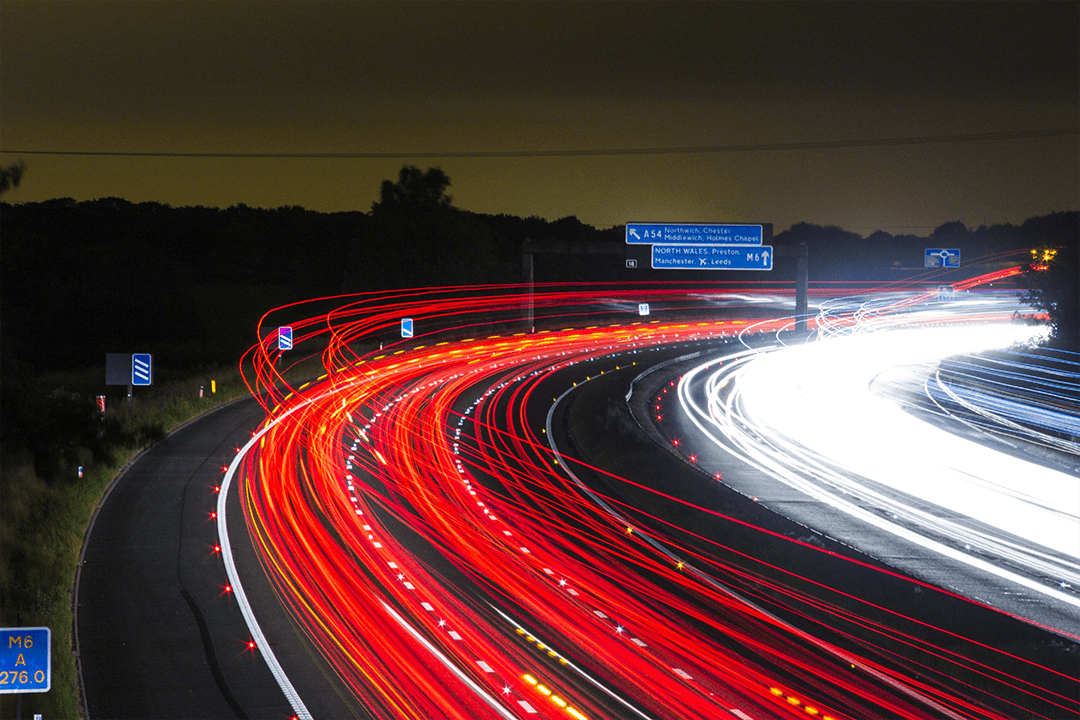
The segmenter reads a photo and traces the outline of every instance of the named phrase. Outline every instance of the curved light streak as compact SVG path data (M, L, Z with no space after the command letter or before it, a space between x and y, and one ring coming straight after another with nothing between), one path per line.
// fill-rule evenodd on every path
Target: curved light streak
M521 316L522 298L515 287L343 297L334 309L299 320L290 316L297 348L314 347L327 373L299 386L285 380L274 336L259 337L246 378L266 404L269 419L234 465L250 535L264 570L289 616L364 710L377 718L529 716L603 718L625 715L627 702L642 714L659 717L918 718L938 712L962 718L1003 718L982 700L987 692L954 683L927 658L974 673L991 684L1075 713L1080 703L942 647L795 587L796 574L790 583L766 576L752 557L735 566L707 549L684 546L658 529L630 526L603 510L565 471L573 460L536 432L567 374L628 373L650 352L732 338L750 325L771 336L791 319L756 320L687 296L703 289L690 285L650 289L646 301L678 305L679 317L632 321L612 310L642 298L640 287L538 292L533 296L542 328L533 333L488 329ZM855 650L830 651L826 641L811 642L754 604L781 606L814 627L831 617L830 632L853 643L863 672L836 660ZM755 594L749 603L703 579L676 557ZM418 336L406 344L390 336L402 316L417 318ZM865 637L911 647L915 660ZM876 680L880 676L916 692L898 692ZM419 536L436 563L405 536ZM303 312L299 304L279 312Z
M830 339L774 351L720 359L728 364L715 370L716 358L686 373L679 385L680 402L695 424L717 444L731 449L749 463L818 500L929 549L1080 608L1079 598L974 556L964 549L976 547L1068 584L1080 584L1080 485L1075 477L988 448L920 420L879 389L878 379L898 367L929 374L937 363L950 356L1008 346L1031 338L1031 326L997 323L957 324L954 306L948 314L925 311L884 322L870 322L865 303L860 303L855 326L832 323ZM983 532L966 523L949 520L950 512L974 519L998 532ZM865 501L902 521L893 522L861 505ZM925 501L948 512L922 510ZM931 321L949 324L933 327L919 325ZM932 539L929 534L950 539L947 543ZM914 520L923 530L910 529Z

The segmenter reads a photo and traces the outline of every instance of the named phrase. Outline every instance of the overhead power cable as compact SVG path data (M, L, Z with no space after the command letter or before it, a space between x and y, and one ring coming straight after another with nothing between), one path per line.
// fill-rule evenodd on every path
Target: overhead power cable
M516 158L619 156L671 155L860 148L902 146L969 142L1047 138L1080 136L1080 130L1063 128L1050 130L927 136L862 140L743 144L654 148L572 149L548 150L461 151L441 152L420 151L408 152L308 152L297 153L275 152L202 152L35 150L15 149L3 150L3 154L76 156L199 158L290 159L393 159Z

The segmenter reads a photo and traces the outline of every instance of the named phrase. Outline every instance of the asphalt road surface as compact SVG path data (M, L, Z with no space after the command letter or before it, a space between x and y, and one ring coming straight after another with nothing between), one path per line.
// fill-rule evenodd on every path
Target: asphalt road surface
M720 323L703 331L685 324L486 337L451 348L422 345L373 358L347 382L333 381L281 399L275 424L244 461L236 456L264 415L253 400L228 406L175 433L135 463L106 500L92 530L78 587L77 631L89 717L367 717L362 698L391 717L450 717L449 712L415 713L414 708L459 708L456 718L475 718L477 710L518 717L549 701L534 673L592 717L622 717L651 707L653 716L715 717L717 708L736 717L784 716L808 697L854 716L935 715L864 663L844 662L769 620L673 563L673 556L637 539L645 533L595 510L563 477L554 446L595 434L597 446L609 446L607 429L587 433L569 424L570 403L591 384L598 392L578 414L613 423L610 399L623 397L631 378L646 365L691 349L653 349L689 333L726 337ZM229 493L228 534L242 584L267 645L253 647L218 551L217 488L230 461L239 471ZM716 571L794 616L816 601L787 603L789 592L762 573L744 581L741 569L716 563ZM261 657L271 649L303 701L303 711L286 697ZM658 474L665 492L675 495L683 470L702 478L699 467ZM662 578L647 597L627 589L639 577ZM699 624L672 623L668 607L677 602ZM729 492L725 501L771 516L760 504ZM747 642L771 653L730 650L744 629ZM703 526L701 546L689 542L684 552L712 552ZM646 441L641 463L667 452ZM908 708L898 713L858 713L861 708ZM492 588L506 603L476 601ZM802 539L795 552L824 556ZM771 548L763 536L752 543L755 554ZM782 667L768 658L779 653L795 659ZM721 538L730 544L741 530L732 525ZM240 490L248 505L247 522L239 509ZM626 437L620 452L639 451ZM699 612L698 601L723 613ZM432 561L440 553L453 568ZM817 578L819 568L798 564Z
M90 718L288 718L292 712L261 658L247 648L248 631L228 592L216 543L215 525L211 516L223 467L263 417L263 410L253 399L231 404L181 428L141 456L118 481L98 512L87 544L77 584L76 630L86 708Z

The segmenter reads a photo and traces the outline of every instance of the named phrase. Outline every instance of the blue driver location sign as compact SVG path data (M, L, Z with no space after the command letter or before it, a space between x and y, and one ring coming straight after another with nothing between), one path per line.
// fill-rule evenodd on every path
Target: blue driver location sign
M746 270L771 271L773 260L773 246L740 247L731 246L652 245L652 269L713 270Z
M132 354L132 365L131 384L134 386L148 386L152 384L152 355L145 353Z
M696 224L674 223L627 223L626 228L626 244L680 245L763 245L763 226L759 224Z
M48 692L51 687L51 630L46 627L32 627L28 628L0 628L0 693Z
M290 326L283 326L278 328L278 347L279 351L293 350L293 328Z
M402 338L412 338L414 334L413 318L403 318L401 321L401 334Z

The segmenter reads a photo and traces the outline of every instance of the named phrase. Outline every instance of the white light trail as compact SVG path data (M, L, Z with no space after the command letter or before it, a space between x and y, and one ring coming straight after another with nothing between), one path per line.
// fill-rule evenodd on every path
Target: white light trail
M932 377L939 362L952 355L1006 347L1026 339L1037 329L1013 323L911 327L910 320L928 318L922 310L898 322L876 316L821 341L769 352L749 352L727 358L719 370L715 358L685 374L679 386L680 404L696 425L715 442L779 480L823 502L920 545L1079 607L1079 599L1059 590L1060 582L1080 583L1080 483L1077 478L960 437L903 410L884 378L902 374ZM1054 579L1059 585L1036 581L987 561L988 556L1021 566L1033 575ZM908 328L873 332L884 324Z

